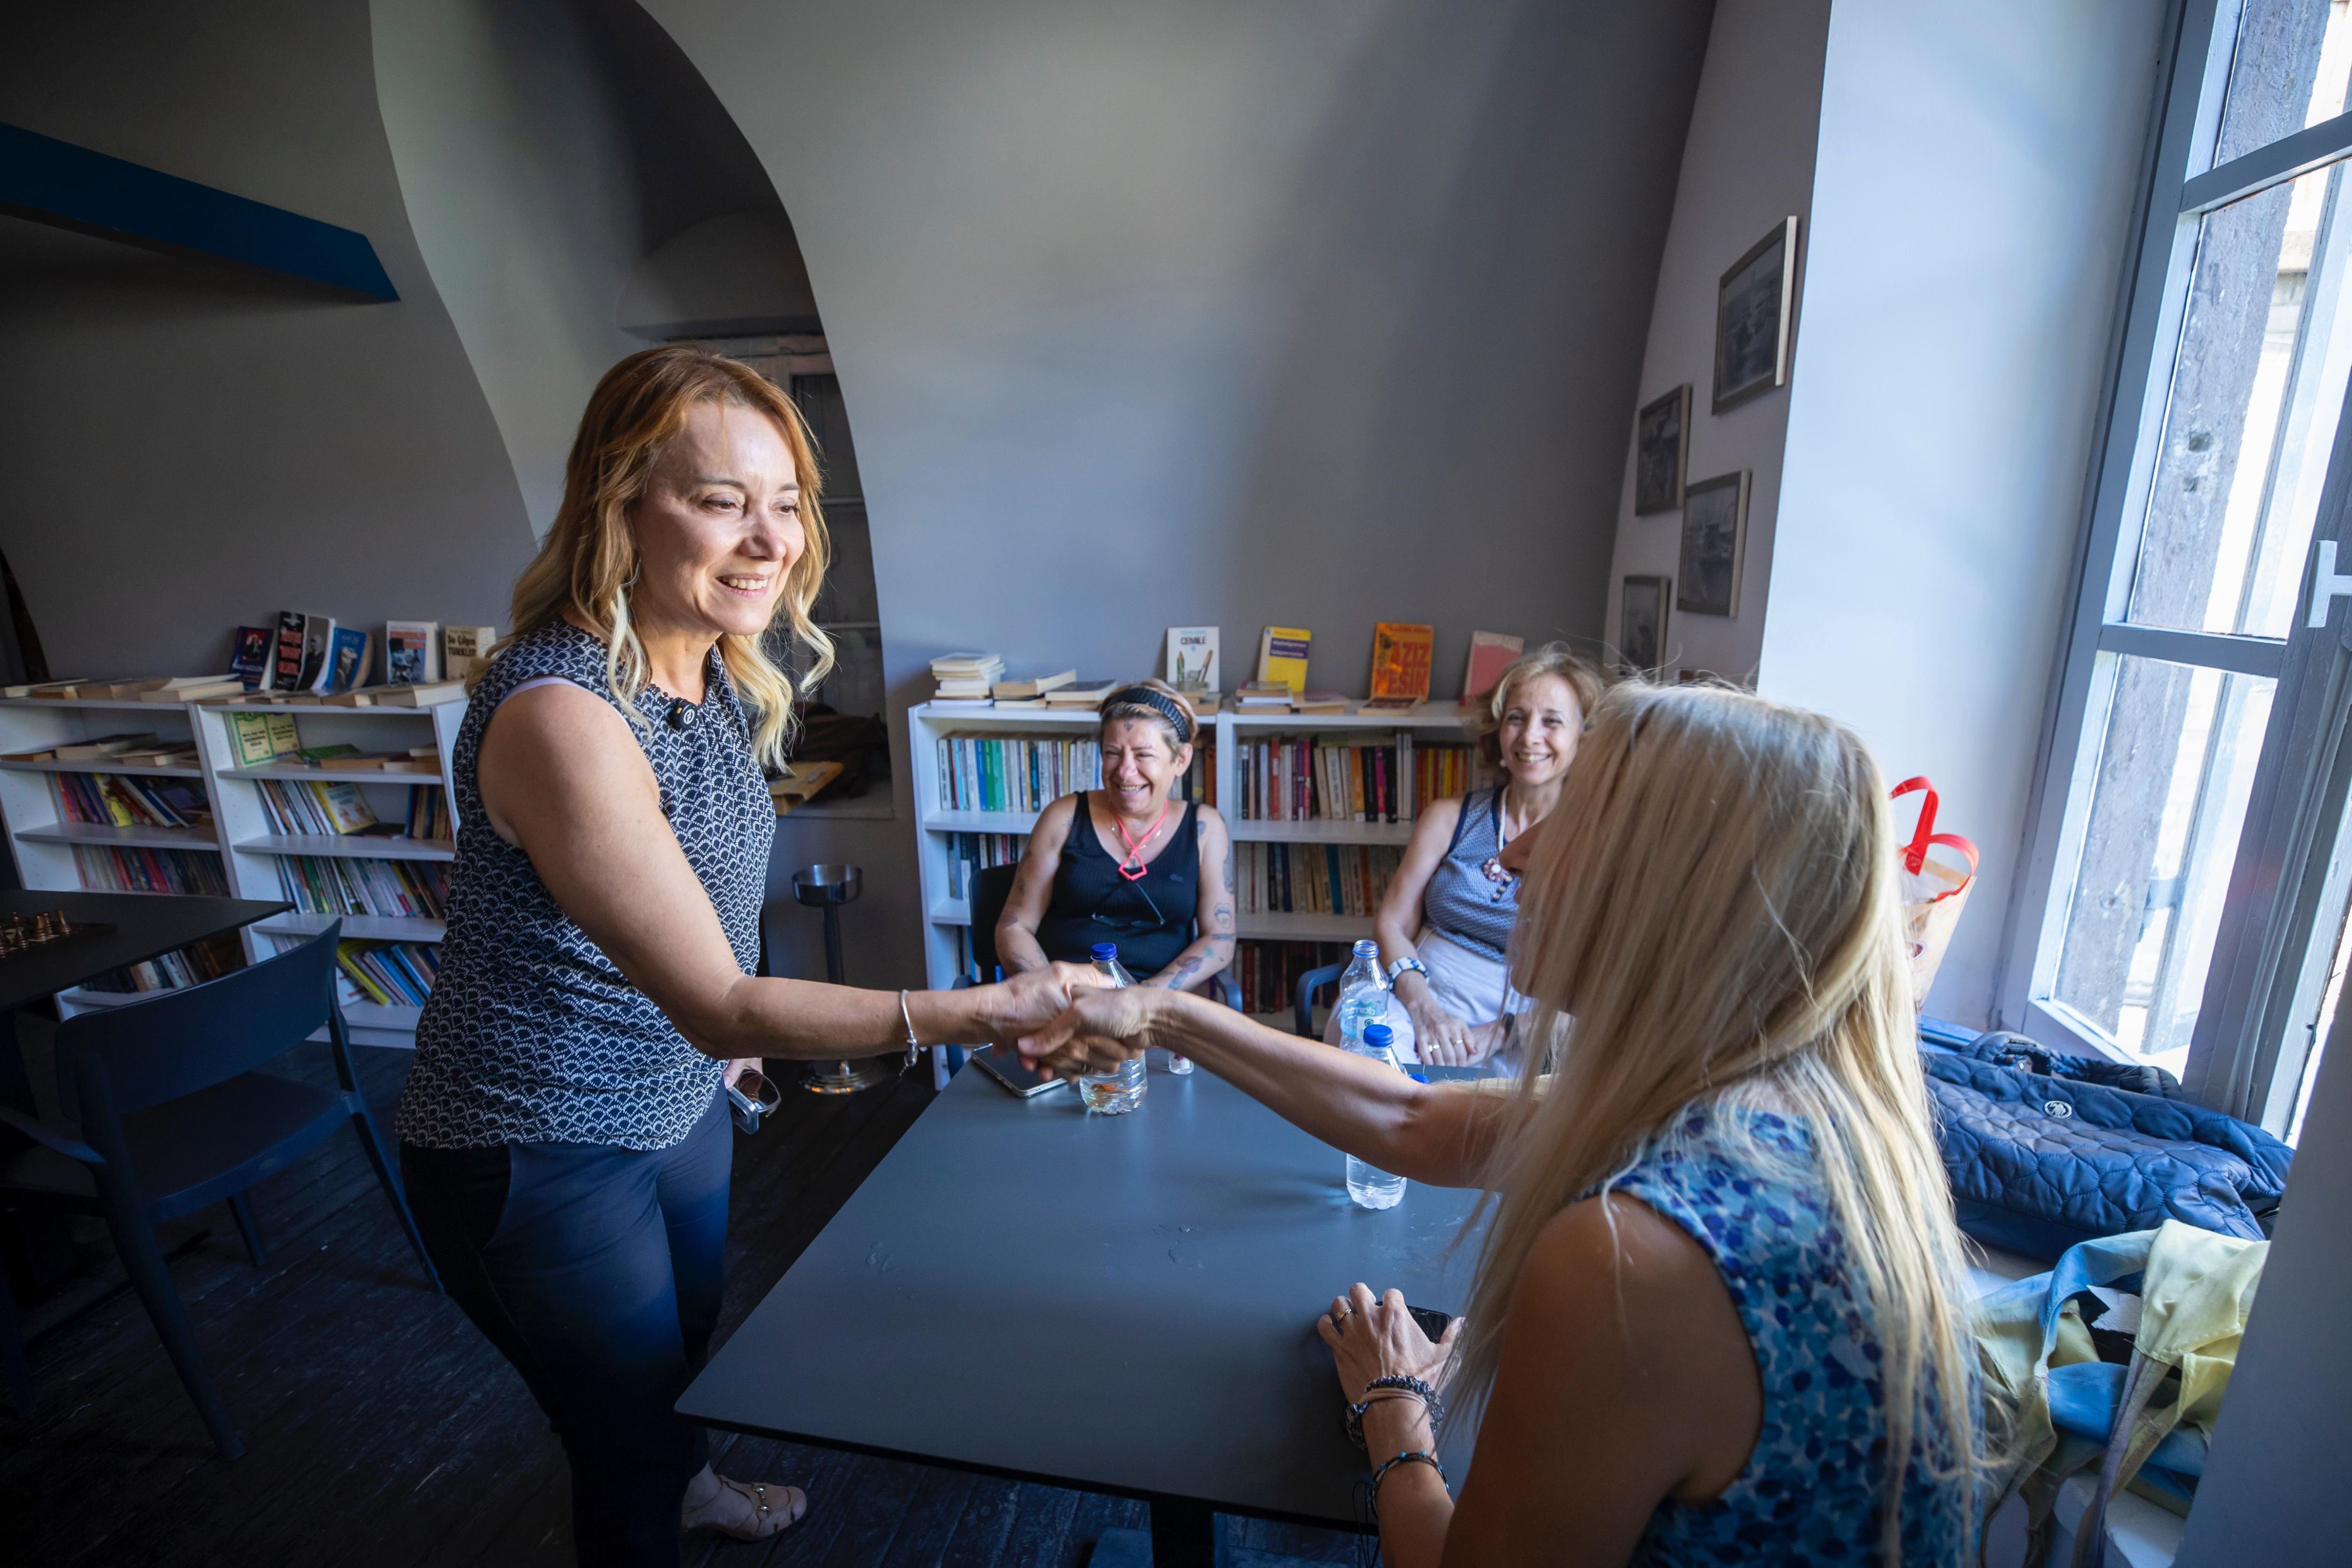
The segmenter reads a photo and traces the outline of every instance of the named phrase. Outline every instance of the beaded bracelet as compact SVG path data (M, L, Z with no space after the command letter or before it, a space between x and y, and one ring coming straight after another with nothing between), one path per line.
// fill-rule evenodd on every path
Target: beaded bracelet
M1450 1490L1450 1483L1437 1457L1428 1450L1405 1450L1385 1461L1375 1469L1370 1482L1370 1497L1374 1516L1377 1520L1377 1506L1380 1485L1386 1474L1399 1465L1412 1463L1427 1464L1438 1476L1442 1486Z
M1381 1389L1394 1389L1422 1399L1433 1427L1444 1417L1444 1405L1435 1390L1423 1380L1407 1375L1393 1375L1373 1379L1366 1387L1367 1396ZM1375 1400L1369 1398L1348 1406L1346 1427L1351 1443L1361 1451L1367 1448L1361 1428L1365 1413Z

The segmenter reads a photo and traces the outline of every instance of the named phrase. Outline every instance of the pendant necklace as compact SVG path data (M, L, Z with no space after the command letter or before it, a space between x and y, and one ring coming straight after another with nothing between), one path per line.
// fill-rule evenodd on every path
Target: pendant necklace
M1131 883L1139 881L1148 874L1149 865L1141 859L1141 852L1163 825L1173 802L1164 802L1160 815L1151 826L1139 838L1130 838L1123 820L1114 811L1114 827L1127 852L1117 869L1122 877Z
M1506 815L1505 805L1507 790L1507 786L1496 793L1495 834L1496 841L1496 852L1482 862L1481 869L1485 875L1506 892L1517 879L1517 874L1501 864L1500 856L1507 842L1505 831ZM1495 896L1498 899L1505 894L1499 890Z

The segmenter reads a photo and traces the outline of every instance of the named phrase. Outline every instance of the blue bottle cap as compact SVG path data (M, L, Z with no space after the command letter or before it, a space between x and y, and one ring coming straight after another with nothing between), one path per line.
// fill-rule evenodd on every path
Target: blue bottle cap
M1108 960L1116 960L1118 956L1118 949L1116 944L1107 943L1099 943L1092 946L1091 952L1093 959L1097 962Z
M1362 1036L1367 1044L1386 1048L1391 1046L1393 1040L1393 1031L1390 1025L1375 1023L1366 1026Z

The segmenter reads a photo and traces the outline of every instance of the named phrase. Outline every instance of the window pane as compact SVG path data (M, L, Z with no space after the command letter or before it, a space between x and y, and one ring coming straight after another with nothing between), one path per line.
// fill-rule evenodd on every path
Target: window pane
M2053 996L2115 1041L2178 1072L2184 1066L2275 685L2271 679L2109 654L2114 682L2105 714L2098 717L2103 738Z
M2343 111L2347 76L2352 76L2352 27L2347 27L2347 0L2244 0L2235 39L2213 164L2223 163Z
M2150 483L2129 607L2131 621L2161 627L2284 638L2289 630L2352 357L2352 300L2347 298L2352 204L2338 163L2215 212L2203 220L2158 452Z

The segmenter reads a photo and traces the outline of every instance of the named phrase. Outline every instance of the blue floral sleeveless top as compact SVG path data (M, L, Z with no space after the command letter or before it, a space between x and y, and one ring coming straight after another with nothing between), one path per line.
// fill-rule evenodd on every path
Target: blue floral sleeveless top
M1717 1120L1732 1114L1695 1106L1612 1187L1675 1221L1714 1260L1750 1338L1763 1388L1762 1420L1749 1463L1716 1500L1696 1505L1664 1500L1651 1519L1633 1562L1658 1565L1879 1564L1885 1467L1880 1341L1848 1283L1843 1245L1814 1181L1811 1141L1802 1122L1760 1113L1743 1115L1748 1138L1767 1159L1738 1150ZM1971 1538L1970 1490L1963 1479L1934 1479L1914 1459L1904 1478L1900 1538L1904 1568L1958 1568Z

